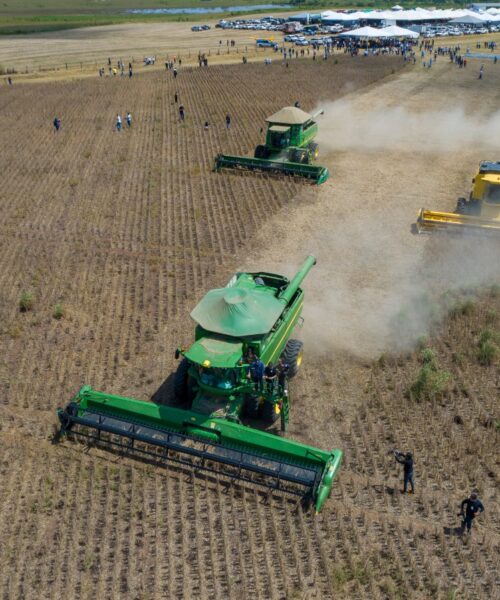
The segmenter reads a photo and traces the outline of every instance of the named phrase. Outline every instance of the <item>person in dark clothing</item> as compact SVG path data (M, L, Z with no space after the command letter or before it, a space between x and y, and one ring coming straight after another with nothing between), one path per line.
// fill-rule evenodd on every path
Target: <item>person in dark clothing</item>
M463 500L461 504L461 510L458 516L462 516L462 534L466 529L469 536L471 533L472 523L478 513L484 512L484 507L480 500L478 499L477 494L473 492L470 497Z
M174 103L177 104L178 102L178 92L175 92L174 97Z
M61 126L61 120L57 117L55 117L53 121L53 124L55 132L58 132Z
M264 364L257 355L250 364L247 376L248 379L251 379L255 386L255 389L261 392L263 391L263 380L265 368Z
M183 107L182 103L179 107L179 116L181 121L184 121L185 117L184 105Z
M411 489L409 493L414 493L413 466L413 458L411 453L407 452L406 454L399 452L395 450L394 454L396 461L404 466L404 486L402 492L406 494L408 485L409 484L411 485Z
M265 368L264 373L264 379L266 384L266 388L269 393L273 393L278 379L278 372L276 368L271 361Z
M294 107L299 108L300 108L300 104L299 101L297 101L294 103Z
M229 114L227 114L225 119L226 123L226 129L230 129L231 123L231 118Z
M285 388L286 380L288 375L289 369L289 364L285 362L285 361L281 356L278 361L277 367L278 375L278 385L281 393L283 393Z
M245 362L248 364L250 364L254 361L255 357L255 354L252 348L250 347L248 347L245 358Z

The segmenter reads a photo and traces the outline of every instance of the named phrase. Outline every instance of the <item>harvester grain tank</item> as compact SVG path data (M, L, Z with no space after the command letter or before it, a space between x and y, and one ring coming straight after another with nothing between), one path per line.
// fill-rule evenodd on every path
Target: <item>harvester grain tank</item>
M318 131L318 126L315 120L323 111L321 110L311 115L296 107L285 107L265 120L268 124L265 143L258 145L255 149L253 158L220 154L216 156L214 170L219 171L224 168L229 168L262 171L303 177L312 181L317 184L321 184L329 178L328 168L312 164L318 156L318 145L313 141Z
M330 493L334 478L341 464L342 452L336 449L326 452L247 425L259 420L269 424L280 419L281 431L287 430L290 406L288 379L296 375L302 362L302 342L290 338L300 318L305 295L300 285L317 260L310 255L292 280L281 275L265 272L237 272L225 287L209 291L191 313L196 324L194 341L187 349L177 348L175 357L181 359L174 379L175 407L106 394L85 385L64 409L58 409L61 432L112 445L162 461L169 461L201 470L222 473L228 477L302 496L320 510ZM283 357L289 366L288 377L280 384L275 380L254 382L249 376L250 362L256 355L266 366Z
M459 230L463 229L500 232L500 162L484 161L480 163L478 172L472 181L473 187L469 199L459 198L457 204L455 212L451 213L432 211L422 208L419 212L415 226L415 232L420 232L438 229Z

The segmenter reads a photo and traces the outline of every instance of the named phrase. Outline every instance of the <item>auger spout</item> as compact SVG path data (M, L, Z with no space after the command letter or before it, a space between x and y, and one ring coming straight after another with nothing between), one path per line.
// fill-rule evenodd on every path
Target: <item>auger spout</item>
M280 293L279 298L282 301L288 304L291 300L297 291L297 290L311 269L316 263L316 259L313 255L309 255L304 262L301 268L290 282L284 291Z

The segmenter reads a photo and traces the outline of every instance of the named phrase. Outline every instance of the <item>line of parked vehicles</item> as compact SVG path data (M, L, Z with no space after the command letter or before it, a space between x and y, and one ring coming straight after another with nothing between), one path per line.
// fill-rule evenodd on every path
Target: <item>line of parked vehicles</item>
M283 41L293 43L298 46L321 45L329 42L328 38L315 36L321 35L326 36L343 32L359 27L359 23L324 25L303 25L297 22L288 21L284 18L268 16L258 19L249 19L221 20L214 27L224 29L250 30L263 31L278 31L284 33ZM446 24L422 24L421 33L424 38L429 38L478 34L485 34L500 31L500 25L491 23L479 27L474 25L450 23ZM279 44L271 40L257 40L257 47L273 47ZM209 25L204 24L191 26L191 31L202 31L211 29Z
M426 26L424 31L422 31L422 36L425 38L432 38L441 37L458 36L480 34L486 34L500 31L500 25L485 25L480 27L463 24L447 24L449 25L430 26Z

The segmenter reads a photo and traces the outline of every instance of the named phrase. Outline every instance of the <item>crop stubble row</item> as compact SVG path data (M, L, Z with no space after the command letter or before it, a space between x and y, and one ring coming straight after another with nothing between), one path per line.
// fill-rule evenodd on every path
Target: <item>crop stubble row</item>
M383 486L388 462L378 454L371 464L365 449L375 443L373 424L360 416L352 432L338 432L349 455L344 476L334 490L335 512L330 508L317 518L302 512L295 503L254 493L172 469L166 472L93 450L87 455L79 445L51 446L48 440L55 406L62 404L79 383L91 382L95 387L145 397L153 392L173 368L172 349L191 335L187 312L207 287L222 285L261 223L286 206L302 184L286 179L210 173L216 152L247 153L259 140L266 115L298 98L306 109L315 107L319 99L336 97L348 84L368 84L397 66L389 57L363 63L341 58L339 65L296 61L291 67L252 65L181 71L175 83L171 74L12 88L1 100L0 122L7 139L1 165L9 173L0 190L1 265L0 276L3 357L0 366L3 454L0 499L1 548L0 591L2 598L114 597L149 598L271 598L326 598L339 588L337 566L354 570L370 536L369 562L376 561L377 549L384 553L383 565L393 564L387 576L397 580L398 569L406 571L413 586L425 586L425 548L436 529L421 513L429 504L416 497L415 525L399 516L401 501L389 503L370 487ZM459 560L446 545L442 557L448 580L462 582ZM380 588L356 579L349 583L349 597L381 596ZM119 134L112 131L115 113L133 112L133 129ZM29 289L35 292L34 311L19 315L17 304L21 291ZM187 113L186 124L179 124L173 93L178 91ZM50 317L53 305L61 299L68 313L59 323ZM63 119L63 131L54 135L49 124L56 113ZM480 594L485 588L471 578L462 585ZM229 133L223 128L226 111L234 122ZM410 566L400 565L399 553L403 552Z

